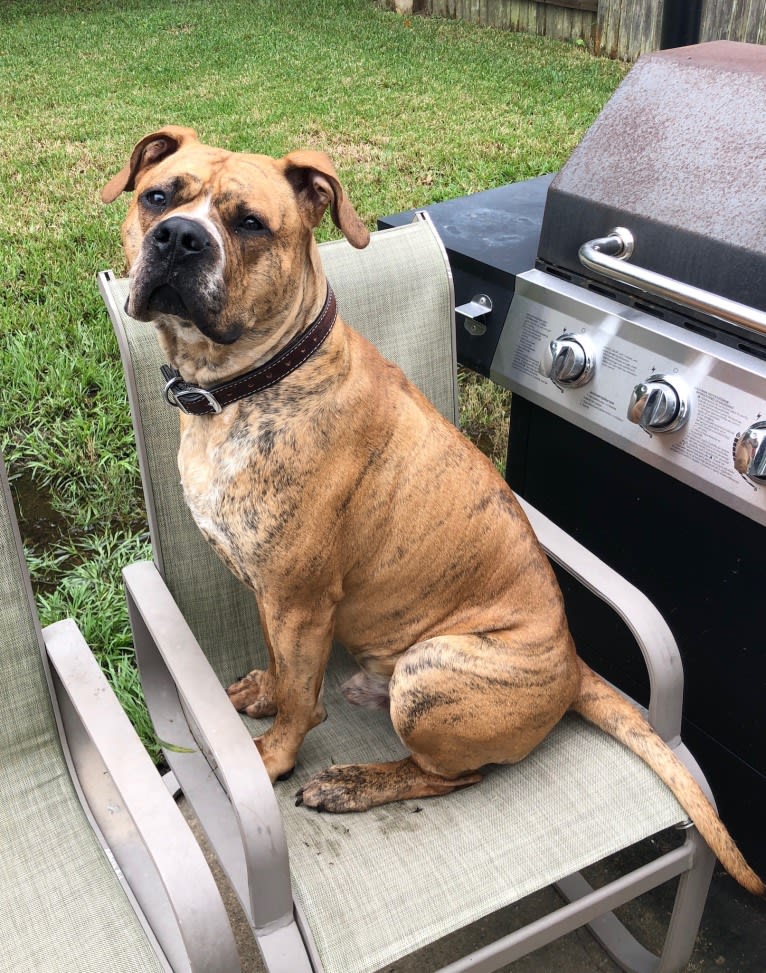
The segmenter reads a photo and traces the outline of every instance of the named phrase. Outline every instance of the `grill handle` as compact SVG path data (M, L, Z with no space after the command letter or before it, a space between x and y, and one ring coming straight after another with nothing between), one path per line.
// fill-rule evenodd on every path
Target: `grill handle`
M766 335L766 313L749 306L627 262L634 249L634 240L629 230L619 227L611 231L608 236L586 242L579 248L579 258L582 265L609 278L632 286L652 295L670 300L694 311L700 311L727 322L743 326Z

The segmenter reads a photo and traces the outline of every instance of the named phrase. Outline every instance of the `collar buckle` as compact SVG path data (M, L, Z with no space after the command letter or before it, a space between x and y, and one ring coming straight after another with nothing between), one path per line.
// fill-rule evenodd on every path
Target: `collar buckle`
M222 406L211 392L205 389L185 383L176 370L168 379L163 390L163 395L167 403L188 415L199 414L199 411L188 407L184 402L184 396L193 399L200 397L206 401L212 412L217 414L222 412Z

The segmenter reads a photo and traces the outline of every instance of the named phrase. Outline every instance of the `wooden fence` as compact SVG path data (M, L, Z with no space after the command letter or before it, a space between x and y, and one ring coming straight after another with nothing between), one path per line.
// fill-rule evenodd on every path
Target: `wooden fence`
M766 43L766 2L762 0L702 0L701 9L699 41L723 38L761 44Z
M600 0L590 49L596 53L613 58L628 60L634 60L644 52L660 49L664 7L664 0Z
M466 20L512 30L539 34L562 40L582 40L592 48L598 0L572 0L568 2L549 0L423 0L421 4L414 0L414 10L445 18Z
M461 19L507 29L540 34L558 39L584 42L593 53L632 61L642 53L667 46L667 31L680 23L684 27L682 43L724 39L766 44L766 0L626 0L382 0L399 8L403 5L413 12L454 19Z

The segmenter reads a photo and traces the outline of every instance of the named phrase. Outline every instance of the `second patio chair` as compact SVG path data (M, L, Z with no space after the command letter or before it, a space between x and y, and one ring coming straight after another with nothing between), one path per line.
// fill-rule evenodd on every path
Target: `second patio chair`
M63 620L40 630L4 464L0 457L0 842L0 970L18 973L239 973L240 963L224 907L202 853L73 621Z

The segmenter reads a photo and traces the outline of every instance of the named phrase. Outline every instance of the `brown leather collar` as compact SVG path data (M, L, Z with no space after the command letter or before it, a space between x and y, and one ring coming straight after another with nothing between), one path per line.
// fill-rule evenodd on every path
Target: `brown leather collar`
M262 365L231 380L206 388L195 386L185 382L177 370L167 365L160 366L165 381L163 395L168 403L186 413L199 416L221 412L225 406L272 386L296 369L320 347L329 334L336 320L337 312L335 295L328 281L326 301L319 315L306 330L297 336L274 357Z

